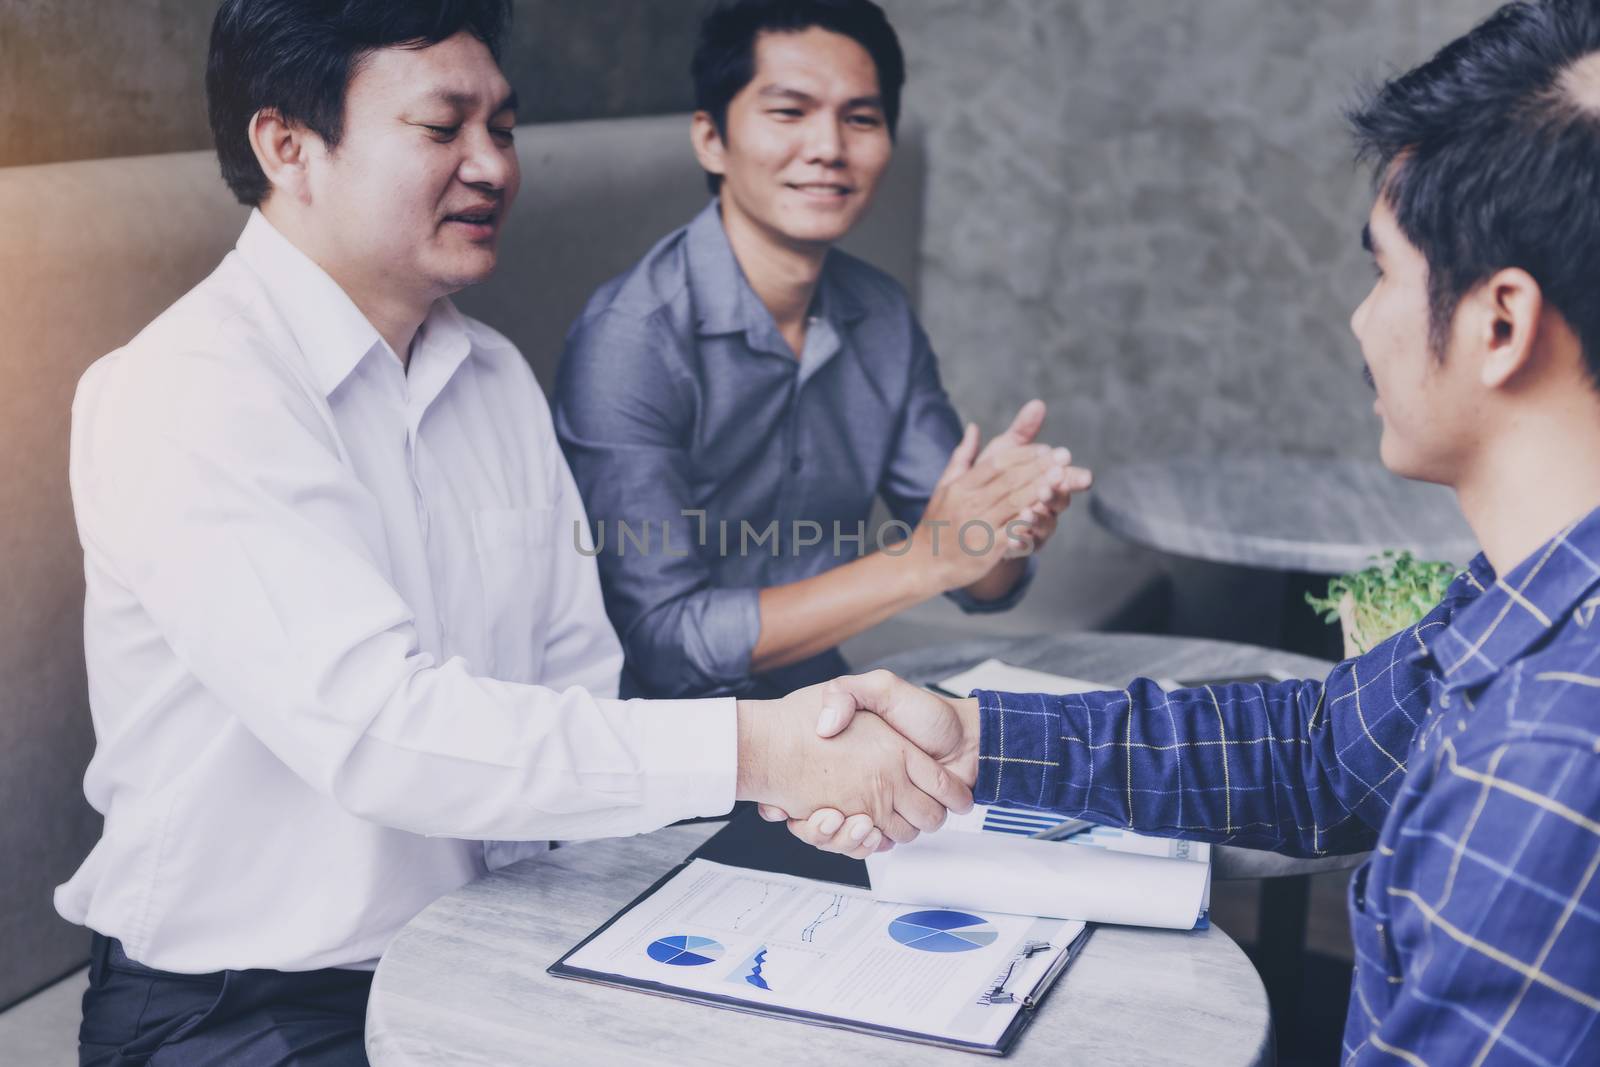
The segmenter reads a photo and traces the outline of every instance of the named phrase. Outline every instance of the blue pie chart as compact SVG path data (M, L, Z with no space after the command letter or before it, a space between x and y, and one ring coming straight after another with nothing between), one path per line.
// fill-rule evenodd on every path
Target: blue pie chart
M724 947L714 939L690 935L674 935L657 939L648 946L647 952L650 957L658 962L675 966L698 966L712 963L722 955Z
M984 947L997 940L998 932L983 918L963 912L939 909L913 912L901 915L889 924L888 932L897 942L919 951L936 952L964 952Z

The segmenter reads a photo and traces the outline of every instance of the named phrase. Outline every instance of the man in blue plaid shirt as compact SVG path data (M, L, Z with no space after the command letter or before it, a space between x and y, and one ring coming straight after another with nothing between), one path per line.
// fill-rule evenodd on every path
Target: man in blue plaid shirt
M1484 550L1423 620L1319 680L1167 690L1142 678L1123 691L1064 696L977 692L971 700L947 701L882 673L838 681L838 705L825 710L822 733L838 730L857 707L876 711L969 783L978 802L1039 807L1141 831L1311 856L1374 850L1352 881L1349 902L1357 961L1343 1050L1351 1064L1600 1064L1600 510L1600 0L1510 3L1425 65L1388 83L1351 116L1363 155L1377 164L1379 192L1364 235L1379 278L1352 320L1383 422L1382 459L1397 474L1451 485ZM880 832L827 810L790 826L812 844L860 855L879 844Z

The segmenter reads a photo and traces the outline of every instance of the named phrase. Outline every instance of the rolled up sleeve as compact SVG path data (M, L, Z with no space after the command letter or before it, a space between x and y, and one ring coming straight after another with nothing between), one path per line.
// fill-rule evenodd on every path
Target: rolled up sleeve
M716 587L702 519L695 513L690 445L696 424L697 388L679 366L674 333L652 316L635 317L610 309L578 323L569 334L556 393L556 431L593 523L606 608L624 647L630 673L649 695L665 697L713 696L736 692L746 683L760 628L758 587Z

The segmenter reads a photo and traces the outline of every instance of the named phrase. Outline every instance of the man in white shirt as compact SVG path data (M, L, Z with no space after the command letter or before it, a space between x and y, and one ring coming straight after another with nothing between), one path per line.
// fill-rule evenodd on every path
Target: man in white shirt
M83 377L73 409L71 482L86 570L86 658L98 746L84 788L106 822L101 840L56 898L60 913L97 931L80 1041L83 1063L358 1063L369 970L398 928L436 897L538 846L504 843L638 833L755 798L803 816L821 805L868 813L890 839L906 839L971 801L964 787L871 715L838 742L815 737L816 689L775 701L614 701L621 651L604 613L594 563L556 535L585 519L540 391L515 347L444 299L492 270L499 227L518 189L514 98L494 58L507 13L504 0L395 4L385 0L224 0L212 36L207 98L225 180L253 211L236 248L207 280Z

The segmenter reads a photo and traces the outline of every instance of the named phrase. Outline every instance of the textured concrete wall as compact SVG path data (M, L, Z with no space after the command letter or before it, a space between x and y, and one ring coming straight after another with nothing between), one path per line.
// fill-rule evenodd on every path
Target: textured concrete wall
M204 66L215 0L0 0L0 166L198 149L211 145L204 104ZM687 70L700 3L696 0L515 0L511 38L505 47L504 66L525 105L520 118L535 122L663 113L688 109L693 103Z
M1360 83L1420 60L1494 8L1495 0L884 0L910 56L909 110L928 130L931 168L923 249L924 316L959 407L992 429L1031 394L1052 402L1051 434L1094 465L1181 453L1276 449L1373 457L1377 430L1346 319L1368 283L1356 236L1369 204L1368 179L1353 168L1340 112ZM202 0L0 0L0 165L205 147L202 83L205 42L213 5ZM686 67L701 0L520 0L505 65L533 121L674 111L691 106ZM1073 511L1074 545L1099 543Z
M910 71L907 106L928 128L930 165L921 303L951 390L970 415L994 426L1030 394L1052 402L1051 432L1092 463L1208 451L1274 449L1375 456L1377 427L1347 319L1370 280L1357 237L1370 202L1367 178L1353 169L1340 113L1360 82L1420 61L1496 7L1492 0L1174 0L1160 3L1079 0L883 0L907 47Z

